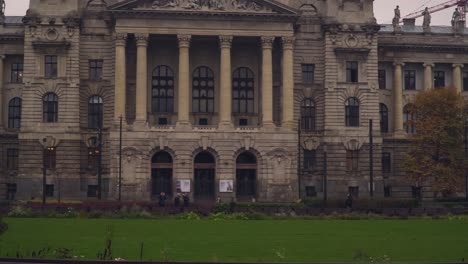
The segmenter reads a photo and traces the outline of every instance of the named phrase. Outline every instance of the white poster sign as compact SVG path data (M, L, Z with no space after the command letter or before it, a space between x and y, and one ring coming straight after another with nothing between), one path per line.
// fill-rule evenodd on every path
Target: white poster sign
M176 191L179 193L190 193L191 191L191 180L189 179L183 179L181 180L177 180L176 183Z
M232 193L233 191L233 180L220 180L219 187L219 192L222 193Z

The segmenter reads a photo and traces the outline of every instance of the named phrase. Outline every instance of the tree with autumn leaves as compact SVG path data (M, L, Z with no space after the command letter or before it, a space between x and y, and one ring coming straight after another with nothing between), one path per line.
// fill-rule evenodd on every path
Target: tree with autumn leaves
M464 142L465 124L468 116L467 109L468 104L460 94L453 88L445 88L426 91L418 94L412 103L409 110L415 117L411 122L416 131L410 138L410 148L405 158L404 167L411 182L417 186L425 186L430 185L435 193L443 195L445 197L450 196L461 190L464 185L464 178L466 166L465 157L465 146Z

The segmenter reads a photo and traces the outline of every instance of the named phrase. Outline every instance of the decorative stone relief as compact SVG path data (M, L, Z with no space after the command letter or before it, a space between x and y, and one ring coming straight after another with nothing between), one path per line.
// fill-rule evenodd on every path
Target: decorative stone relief
M151 8L155 9L192 10L207 10L235 12L273 12L270 7L263 6L253 1L249 0L155 0L152 4Z
M352 48L357 47L359 43L359 39L353 34L351 34L346 38L345 42L347 46L347 47L351 47Z
M243 148L248 151L249 149L253 147L253 142L251 137L244 137L241 143Z
M352 139L344 143L346 150L355 151L360 150L363 144L363 142L361 142L357 139Z
M123 184L125 184L134 183L134 182L136 178L136 171L138 160L141 160L141 154L137 149L129 147L122 149L122 178Z
M199 142L199 146L202 147L203 150L207 150L207 149L212 147L211 143L212 143L209 137L208 136L205 136L201 137L201 138Z
M303 144L302 142L302 147L307 150L316 150L320 145L320 141L314 138L310 138L308 139L304 139Z
M45 148L57 147L60 141L61 140L59 140L52 136L47 136L40 140L40 144Z

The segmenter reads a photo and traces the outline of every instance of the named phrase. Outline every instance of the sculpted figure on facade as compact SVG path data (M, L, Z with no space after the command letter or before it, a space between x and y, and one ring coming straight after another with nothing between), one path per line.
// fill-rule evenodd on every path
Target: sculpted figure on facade
M6 5L5 0L0 0L0 16L4 16L5 14Z
M459 23L461 15L458 9L459 8L456 8L453 14L451 23L452 25L452 27L454 31L458 31L459 25Z
M155 0L152 5L153 8L173 8L177 7L177 5L176 0Z
M394 17L392 23L393 27L395 31L399 29L400 27L399 25L401 17L401 13L398 4L394 10Z
M425 32L429 32L430 30L431 19L431 15L429 11L428 7L426 7L423 13L423 28Z
M271 10L252 1L248 0L155 0L152 4L152 9L174 9L197 10L208 10L231 11L252 11L259 12L257 11L271 12Z

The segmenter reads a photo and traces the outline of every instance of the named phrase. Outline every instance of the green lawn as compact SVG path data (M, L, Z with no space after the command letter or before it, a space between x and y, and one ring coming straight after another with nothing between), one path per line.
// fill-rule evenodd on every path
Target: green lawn
M83 256L88 259L96 259L97 252L103 250L107 225L113 228L113 256L131 260L139 260L140 242L144 243L144 260L202 261L233 261L317 262L321 261L325 262L352 261L356 252L361 251L372 257L390 256L391 260L397 262L454 262L463 259L468 260L468 221L456 220L388 220L348 221L307 220L269 221L147 220L72 219L36 219L6 218L10 228L0 239L0 251L2 256L11 255L17 251L26 252L43 248L48 245L53 248L64 247L73 249L74 255Z

